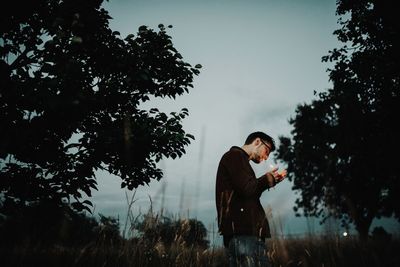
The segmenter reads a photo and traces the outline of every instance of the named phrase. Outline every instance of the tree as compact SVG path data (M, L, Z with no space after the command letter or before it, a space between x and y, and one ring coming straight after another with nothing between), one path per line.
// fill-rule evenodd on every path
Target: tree
M161 215L156 215L150 210L147 214L143 215L142 219L135 222L132 227L140 233L141 239L145 242L147 247L151 248L156 246L157 243L161 241L165 246L169 247L172 245L177 243L189 246L196 246L204 248L204 249L208 247L207 230L203 223L196 219L176 219Z
M325 219L331 216L341 219L343 224L353 223L361 238L366 238L373 219L393 216L400 221L400 205L396 198L400 194L399 165L393 152L400 149L398 140L399 132L396 122L400 107L399 94L399 71L400 67L399 26L393 6L386 1L359 0L349 1L341 0L336 2L341 28L333 32L343 44L341 48L332 50L323 60L333 62L335 67L328 70L334 88L317 94L317 98L309 104L302 104L297 107L295 117L290 119L290 123L293 127L292 138L280 136L280 146L277 151L277 157L288 164L289 179L294 181L293 189L301 191L300 197L296 202L295 211L302 207L305 216L316 216Z
M97 222L94 217L89 217L83 212L77 212L66 205L60 206L56 203L47 202L47 203L42 202L40 205L33 205L20 208L11 216L0 218L0 233L2 237L0 241L0 247L4 249L20 247L25 244L32 244L31 247L40 246L44 247L51 246L56 244L68 247L85 246L91 242L95 242L102 239L104 235L102 230L106 228L102 221Z
M180 158L185 152L185 147L194 137L183 130L181 121L189 114L186 108L168 115L155 108L148 110L141 109L139 105L153 97L172 98L190 92L194 75L198 75L201 65L192 66L184 61L181 55L174 47L164 25L160 24L158 32L142 25L136 35L130 34L123 39L119 33L110 29L108 12L101 7L103 0L53 0L25 1L17 0L9 3L10 7L1 10L0 71L1 80L0 95L0 189L3 211L10 210L19 205L41 201L70 202L77 210L88 209L91 204L89 200L81 201L82 193L91 196L91 191L96 188L95 170L104 170L122 178L121 187L131 189L149 183L151 179L161 180L162 172L155 164L164 157Z

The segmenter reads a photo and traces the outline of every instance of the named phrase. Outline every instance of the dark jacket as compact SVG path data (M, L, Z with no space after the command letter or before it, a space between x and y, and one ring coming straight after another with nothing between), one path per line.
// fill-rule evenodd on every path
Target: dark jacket
M249 156L244 150L239 147L232 147L229 151L224 154L220 161L217 172L216 185L216 203L218 218L219 231L224 237L224 244L232 235L253 235L261 238L270 237L270 231L266 215L259 199L261 195L269 186L266 175L256 178L255 174L249 162Z

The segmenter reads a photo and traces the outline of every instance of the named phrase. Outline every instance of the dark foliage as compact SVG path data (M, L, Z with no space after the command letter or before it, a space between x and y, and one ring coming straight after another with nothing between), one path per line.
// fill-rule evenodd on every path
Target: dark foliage
M400 240L397 238L384 243L371 239L362 242L357 238L348 237L344 238L337 236L324 236L322 237L312 237L301 239L271 240L268 243L272 257L272 266L285 266L289 267L302 266L331 266L350 267L354 266L373 267L383 267L398 266L400 262L400 257L397 252L400 247Z
M400 203L397 199L400 192L400 186L398 157L393 153L400 150L398 139L400 135L397 118L400 113L400 33L394 1L350 0L339 0L337 4L337 13L340 17L339 22L341 28L333 32L343 44L343 47L331 51L323 60L333 62L334 66L329 72L333 88L325 92L316 94L316 99L309 104L298 105L296 115L290 121L293 127L292 137L280 137L281 145L277 152L279 158L288 164L289 179L295 182L293 189L302 192L294 210L302 209L306 216L320 216L324 219L330 216L342 219L343 224L353 223L362 238L366 238L373 219L383 216L400 218Z
M14 212L13 216L1 217L0 224L0 257L4 266L130 266L189 266L204 261L200 266L208 266L213 263L214 257L209 257L206 253L199 259L199 253L203 253L208 247L207 232L203 224L195 219L179 220L147 214L140 223L131 226L140 234L128 239L121 237L119 229L119 219L99 214L99 219L95 219L90 215L75 211L66 205L62 208L51 203L43 203L36 206L26 207L22 210Z
M54 245L67 247L84 246L92 242L98 242L101 240L112 240L115 242L121 239L119 232L119 222L114 218L104 216L100 214L100 219L98 220L81 212L77 212L66 205L60 207L53 203L42 203L39 205L29 206L14 211L12 215L2 217L0 221L0 234L1 236L0 245L3 249L11 247L41 247L46 248Z
M140 234L140 238L146 241L148 247L154 247L159 242L168 247L175 243L182 244L186 246L193 246L205 248L208 248L207 230L202 222L195 219L173 219L169 217L154 215L153 213L149 213L143 216L143 219L137 222L133 226Z
M76 210L90 210L91 201L81 201L83 194L91 197L91 191L96 188L95 170L104 170L122 178L121 187L131 189L149 183L151 179L161 180L162 172L155 164L163 157L179 158L185 152L185 147L194 137L182 129L182 119L188 115L187 108L167 115L155 108L148 111L140 109L140 103L149 101L151 97L172 98L187 93L192 85L194 75L199 74L200 64L194 67L183 61L182 57L174 47L164 25L160 24L158 32L141 25L136 35L130 34L124 37L109 28L110 15L101 6L103 0L50 0L28 1L17 0L9 2L8 8L2 8L0 14L0 172L0 191L2 198L2 212L8 215L15 207L40 202L54 202L60 204L66 199Z

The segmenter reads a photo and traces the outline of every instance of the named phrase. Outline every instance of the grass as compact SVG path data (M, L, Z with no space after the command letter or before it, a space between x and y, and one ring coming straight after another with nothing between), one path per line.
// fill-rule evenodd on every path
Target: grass
M121 235L118 229L119 221L103 216L98 224L81 216L75 217L78 223L69 226L64 223L60 223L63 234L59 234L48 231L42 235L32 235L36 238L29 237L30 231L22 231L21 226L17 226L19 233L29 233L6 242L1 240L7 232L2 231L3 235L0 239L0 250L1 266L7 267L12 266L46 266L69 267L74 266L97 267L154 266L158 267L171 266L194 266L198 267L209 266L216 267L228 265L226 253L224 247L210 246L207 240L207 231L202 223L193 219L169 218L157 213L153 212L152 208L141 217L133 215L130 208L134 202L133 196L129 202L129 212ZM361 242L356 238L350 236L346 237L335 235L309 235L305 237L290 238L279 236L267 240L268 254L273 267L311 266L330 267L387 267L400 266L400 237L381 233L372 235L366 242ZM55 238L50 242L44 242L44 236L56 237L60 236L63 240ZM89 233L90 238L85 238L85 233ZM18 235L11 234L7 237L13 237Z
M398 252L400 249L400 242L399 238L381 240L378 238L371 239L366 242L361 242L356 238L344 238L337 236L312 236L304 238L280 239L272 239L268 241L269 251L269 255L274 266L325 266L323 267L346 266L400 266L400 256Z
M110 239L105 235L100 236L97 240L83 246L61 246L56 244L48 245L35 244L27 240L14 247L1 247L2 266L121 266L227 266L226 254L222 247L204 247L188 244L177 236L169 246L160 241L153 242L145 238L117 239ZM398 238L384 239L386 240L371 239L364 243L360 243L356 238L342 238L331 236L310 236L305 238L276 238L268 239L267 243L272 266L321 266L325 267L344 266L400 266L400 243Z

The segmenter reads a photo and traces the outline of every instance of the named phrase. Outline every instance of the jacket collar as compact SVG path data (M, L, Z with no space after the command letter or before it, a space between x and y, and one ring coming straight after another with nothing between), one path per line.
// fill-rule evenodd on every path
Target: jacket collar
M246 159L249 159L250 155L248 154L247 153L247 152L240 147L236 146L232 146L231 149L232 150L239 150Z

